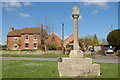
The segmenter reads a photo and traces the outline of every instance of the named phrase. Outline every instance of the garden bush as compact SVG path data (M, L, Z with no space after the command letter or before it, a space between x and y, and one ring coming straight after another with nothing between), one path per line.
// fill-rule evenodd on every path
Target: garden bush
M48 44L47 46L47 50L56 50L56 46L53 44Z
M62 47L57 47L57 50L62 50Z
M117 56L120 56L120 50L117 50Z
M108 34L107 38L107 42L108 41L110 45L115 46L120 46L120 29L117 29L112 31Z
M71 50L72 49L68 49L64 51L68 52L65 54L68 55L69 55Z
M42 50L43 52L45 49L45 47L43 43L42 45L38 45L38 50Z

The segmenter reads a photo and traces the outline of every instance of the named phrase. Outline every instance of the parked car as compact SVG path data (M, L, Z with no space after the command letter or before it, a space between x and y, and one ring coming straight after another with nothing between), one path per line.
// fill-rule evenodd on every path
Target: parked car
M105 52L108 54L114 54L114 52L112 48L110 48Z

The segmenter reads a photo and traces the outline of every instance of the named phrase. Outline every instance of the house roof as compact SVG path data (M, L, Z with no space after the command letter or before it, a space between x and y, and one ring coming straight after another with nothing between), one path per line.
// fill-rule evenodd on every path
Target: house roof
M51 33L50 36L56 35L55 36L57 37L61 40L61 38L59 37L58 37L59 36L54 33Z
M9 31L7 36L20 36L21 35L21 31L23 30L20 29L16 29L12 31Z
M9 31L7 36L21 36L23 34L40 34L44 33L42 34L46 33L45 29L43 29L40 27L24 27L21 29L17 29L10 31Z

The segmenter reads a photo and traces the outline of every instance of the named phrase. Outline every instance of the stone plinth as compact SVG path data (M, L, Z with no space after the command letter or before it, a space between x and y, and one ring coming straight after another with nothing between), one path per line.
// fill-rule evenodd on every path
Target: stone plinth
M83 57L83 52L80 50L71 50L70 55L70 57L74 58L78 58L76 57L81 58Z
M80 50L76 51L78 50L72 50L70 54L70 57L62 58L62 62L58 62L58 66L59 76L64 77L73 77L88 76L99 76L100 74L100 65L98 64L93 64L92 62L92 58L83 58L83 54Z

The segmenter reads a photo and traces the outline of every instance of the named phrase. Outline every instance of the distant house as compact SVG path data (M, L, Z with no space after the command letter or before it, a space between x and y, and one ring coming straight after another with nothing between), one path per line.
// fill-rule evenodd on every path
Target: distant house
M64 40L64 45L65 49L67 49L67 45L71 43L70 42L72 42L74 39L74 35L72 33L68 38ZM71 45L72 45L73 44L71 44Z
M46 30L42 28L43 26L42 25L39 27L24 27L21 29L15 29L12 27L11 26L7 35L7 48L10 50L22 50L27 49L32 50L33 49L37 49L39 44L42 44L43 40L42 42L41 35L46 34Z
M52 33L53 34L50 34L47 40L47 44L55 44L57 48L58 47L61 47L62 45L62 41L56 34Z
M74 34L72 34L65 40L64 41L64 45L65 49L72 49L73 47L74 38ZM83 41L85 40L80 38L77 40L79 41L79 45L82 45L83 45L82 47L80 46L80 49L83 48L84 48L84 43ZM82 44L80 44L80 43L81 43Z
M45 42L43 38L45 38L47 34L45 29L43 29L43 25L39 26L41 27L24 27L21 29L15 29L12 27L11 26L7 35L7 49L10 50L25 50L25 49L29 50L38 49L38 47L42 45ZM47 41L46 39L47 44L55 43L56 45L56 47L61 47L62 43L62 41L56 34L52 33L52 34L48 36Z

